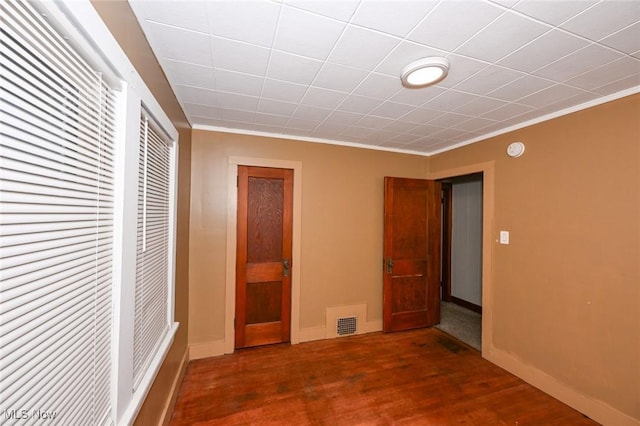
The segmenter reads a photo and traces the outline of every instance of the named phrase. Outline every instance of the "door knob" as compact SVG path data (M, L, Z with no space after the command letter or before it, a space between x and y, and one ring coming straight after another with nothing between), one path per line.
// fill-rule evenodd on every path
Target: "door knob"
M390 274L392 273L393 265L393 261L391 257L388 257L386 261L386 265L387 273Z
M290 263L288 259L284 259L283 262L283 275L284 277L288 277L290 273Z

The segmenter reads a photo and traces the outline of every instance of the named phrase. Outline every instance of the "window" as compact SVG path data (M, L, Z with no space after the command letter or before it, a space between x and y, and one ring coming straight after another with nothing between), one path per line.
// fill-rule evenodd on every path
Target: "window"
M168 284L170 257L169 243L170 203L171 153L170 147L147 114L143 111L140 123L140 144L139 155L137 231L135 304L134 339L134 385L138 383L142 373L146 371L156 349L170 326L167 316L168 304Z
M59 424L129 424L136 414L171 343L177 325L173 321L173 299L176 151L177 133L88 1L63 3L12 0L0 2L2 16L0 62L1 91L0 96L0 424L53 419ZM138 234L127 231L127 225L138 217Z

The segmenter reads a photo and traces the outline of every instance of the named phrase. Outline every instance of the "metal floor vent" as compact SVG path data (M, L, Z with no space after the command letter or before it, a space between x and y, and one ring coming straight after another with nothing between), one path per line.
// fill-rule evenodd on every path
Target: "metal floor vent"
M348 335L352 335L357 333L357 317L353 316L351 317L343 317L337 319L337 335L340 336Z

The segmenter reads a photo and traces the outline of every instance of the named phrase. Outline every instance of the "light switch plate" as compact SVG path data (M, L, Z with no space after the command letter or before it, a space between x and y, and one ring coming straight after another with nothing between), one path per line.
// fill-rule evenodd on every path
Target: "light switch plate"
M509 231L500 231L500 243L503 244L509 244Z

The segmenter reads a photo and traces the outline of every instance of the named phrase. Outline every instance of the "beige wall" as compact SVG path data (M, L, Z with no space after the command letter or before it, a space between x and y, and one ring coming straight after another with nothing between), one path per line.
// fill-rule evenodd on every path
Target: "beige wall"
M511 243L507 245L492 243L492 329L494 347L526 366L548 375L587 399L592 406L600 401L640 422L640 95L634 95L429 158L430 173L437 173L480 162L495 161L495 195L492 241L497 240L499 230L510 230ZM526 143L525 155L516 159L507 158L506 146L514 140Z
M189 254L189 231L191 140L191 129L179 105L128 4L123 1L94 1L93 5L150 89L173 124L179 131L179 156L176 275L174 319L181 324L172 345L149 393L136 419L136 424L145 425L155 425L162 421L166 411L171 415L172 399L177 395L171 392L175 387L180 385L187 357L187 349L189 286L188 274Z
M369 321L382 319L382 274L383 176L388 175L410 177L425 177L427 169L426 157L305 142L204 131L193 131L190 261L190 319L189 341L192 345L224 340L225 276L226 255L228 164L230 156L265 158L302 162L302 180L300 318L300 329L324 326L326 307L367 303Z

